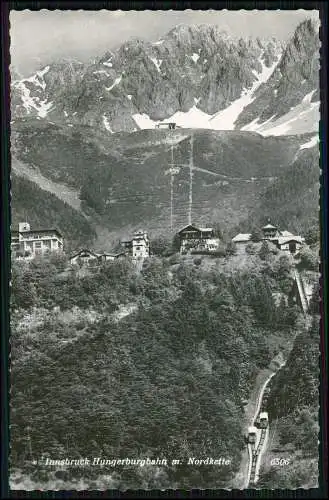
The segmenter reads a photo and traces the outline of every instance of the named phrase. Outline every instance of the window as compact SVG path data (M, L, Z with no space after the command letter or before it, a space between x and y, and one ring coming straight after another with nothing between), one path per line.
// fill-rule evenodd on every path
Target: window
M41 242L35 242L35 248L41 248Z

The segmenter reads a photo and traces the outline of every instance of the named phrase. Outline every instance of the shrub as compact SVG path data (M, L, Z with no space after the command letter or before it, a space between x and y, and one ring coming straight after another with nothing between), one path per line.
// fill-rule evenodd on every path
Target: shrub
M237 252L237 248L235 243L231 241L231 242L228 243L226 247L226 255L231 256L231 255L235 255Z
M248 243L246 246L245 250L246 252L247 253L251 255L256 253L257 249L256 245L255 245L252 243Z
M299 254L300 258L300 266L304 269L316 271L319 269L319 265L318 258L317 254L308 247L305 247L300 250Z
M262 231L260 229L256 228L252 231L250 238L252 242L256 243L261 241L263 237Z
M259 254L260 259L265 261L266 259L267 261L270 255L270 251L269 246L267 241L264 241L260 249Z

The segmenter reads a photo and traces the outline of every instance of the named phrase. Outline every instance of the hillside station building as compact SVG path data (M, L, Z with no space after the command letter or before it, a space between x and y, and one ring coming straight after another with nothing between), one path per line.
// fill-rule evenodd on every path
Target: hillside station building
M42 255L54 252L63 252L63 237L58 229L33 229L32 231L30 224L26 222L23 222L18 224L18 231L12 231L11 236L11 251L14 258L27 260L33 258L37 255Z

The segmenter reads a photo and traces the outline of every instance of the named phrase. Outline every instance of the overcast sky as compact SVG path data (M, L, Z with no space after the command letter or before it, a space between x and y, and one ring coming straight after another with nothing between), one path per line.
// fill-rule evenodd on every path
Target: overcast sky
M85 61L100 55L122 43L131 37L137 36L153 42L178 24L205 24L217 25L222 29L236 36L259 36L264 38L273 36L283 41L289 39L300 22L309 17L319 18L318 11L297 10L293 11L235 11L221 10L195 11L191 10L179 11L59 11L48 11L44 9L38 11L11 11L10 16L11 32L11 62L24 77L33 72L41 66L57 58L72 57Z

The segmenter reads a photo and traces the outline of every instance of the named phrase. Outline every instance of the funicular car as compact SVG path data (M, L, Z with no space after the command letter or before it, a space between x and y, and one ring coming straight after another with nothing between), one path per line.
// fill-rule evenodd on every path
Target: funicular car
M248 429L248 443L253 444L255 444L256 440L257 431L256 427L252 426L251 425Z

